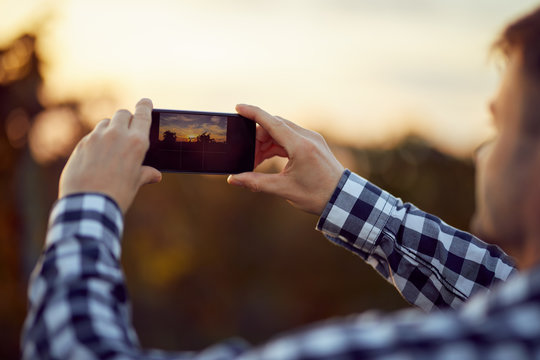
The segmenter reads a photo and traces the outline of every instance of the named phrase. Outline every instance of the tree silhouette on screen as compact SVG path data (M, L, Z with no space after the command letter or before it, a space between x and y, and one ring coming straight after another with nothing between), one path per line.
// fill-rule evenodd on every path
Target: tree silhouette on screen
M167 144L174 144L176 143L176 139L177 137L175 132L172 132L168 130L163 133L163 139L162 141Z

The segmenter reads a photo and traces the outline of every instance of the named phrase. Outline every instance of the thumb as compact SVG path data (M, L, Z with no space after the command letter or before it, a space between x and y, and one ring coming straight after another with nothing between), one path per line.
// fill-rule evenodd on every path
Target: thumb
M142 166L141 171L139 185L140 186L144 185L149 184L159 183L161 181L162 177L162 176L161 172L154 168L149 166Z
M254 192L263 192L281 196L282 190L286 188L285 184L286 178L280 174L267 174L255 172L246 172L240 174L230 175L227 180L229 184L237 186L242 186L247 188Z

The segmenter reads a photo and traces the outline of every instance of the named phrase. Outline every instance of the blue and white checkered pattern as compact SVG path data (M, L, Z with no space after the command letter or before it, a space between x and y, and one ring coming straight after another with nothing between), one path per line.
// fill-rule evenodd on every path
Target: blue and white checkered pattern
M337 188L326 207L317 226L331 241L345 247L363 258L397 288L407 301L427 311L431 311L435 308L457 307L473 294L479 291L488 291L497 282L507 280L510 275L516 272L514 262L497 247L485 243L471 235L451 227L436 217L420 210L410 204L406 204L357 175L346 170L341 178Z
M32 276L29 289L30 307L23 331L22 344L23 359L244 359L491 359L540 359L540 269L525 275L516 275L490 292L479 293L457 310L433 311L429 316L417 310L407 310L388 317L369 314L331 320L278 338L260 347L252 348L242 340L234 339L211 347L201 352L174 353L142 350L135 335L129 312L129 302L120 263L120 241L123 224L121 212L112 200L100 194L79 194L60 199L53 209L45 249ZM401 202L346 170L318 225L330 239L362 256L396 284L401 292L412 302L429 309L460 303L476 290L489 288L515 271L504 254L412 207ZM456 263L453 256L464 259ZM439 290L441 300L435 295Z

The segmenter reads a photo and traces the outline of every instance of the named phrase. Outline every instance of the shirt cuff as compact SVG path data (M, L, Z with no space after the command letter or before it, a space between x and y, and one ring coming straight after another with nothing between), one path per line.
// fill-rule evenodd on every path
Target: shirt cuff
M60 199L54 204L49 220L48 231L46 239L45 248L48 248L64 239L75 237L93 238L104 243L110 250L116 258L120 258L121 250L120 240L123 232L123 215L116 202L111 198L106 195L99 193L79 193L67 196Z
M383 230L395 209L398 199L347 169L343 174L332 196L326 206L315 228L333 241L352 250L359 250L368 254L372 253Z

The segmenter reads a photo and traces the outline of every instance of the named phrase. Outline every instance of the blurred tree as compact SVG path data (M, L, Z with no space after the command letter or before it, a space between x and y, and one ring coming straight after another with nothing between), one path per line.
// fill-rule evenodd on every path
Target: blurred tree
M43 79L40 69L41 61L36 50L36 35L26 34L16 39L4 49L0 49L0 147L2 154L0 161L1 176L0 181L4 194L0 201L0 294L0 316L3 320L5 334L0 344L0 358L17 358L20 329L26 310L26 281L42 248L49 209L57 194L57 185L58 177L66 156L70 151L72 146L81 136L77 103L49 104L46 109L40 101ZM36 158L48 161L47 166L36 162ZM64 131L66 122L71 124L69 132ZM46 144L55 144L58 149L54 150ZM61 119L52 125L47 122L52 120ZM61 139L67 134L71 139ZM32 153L29 145L34 142Z
M352 149L355 159L367 159L369 166L369 173L364 175L376 184L407 202L411 202L423 209L438 216L451 225L465 230L469 228L469 224L474 208L474 169L471 159L460 159L444 154L421 138L413 135L407 137L393 149L389 150L367 149Z
M16 358L19 331L25 310L25 293L24 282L19 281L24 277L21 256L30 245L23 242L24 237L20 235L31 230L23 226L23 221L17 209L16 187L16 171L24 156L27 152L27 138L31 123L31 119L44 109L39 102L37 94L43 80L39 70L39 61L35 49L35 37L31 35L23 35L7 47L0 50L0 147L2 155L0 159L1 185L4 192L0 202L0 261L0 316L3 320L4 335L0 345L0 358Z

